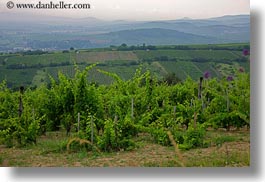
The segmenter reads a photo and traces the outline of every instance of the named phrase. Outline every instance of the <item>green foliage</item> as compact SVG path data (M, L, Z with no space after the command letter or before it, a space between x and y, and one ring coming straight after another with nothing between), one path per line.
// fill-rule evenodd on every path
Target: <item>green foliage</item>
M176 143L181 144L185 143L184 142L184 138L185 132L181 131L174 131L173 135L176 142Z
M22 53L17 53L0 56L0 82L7 78L8 87L16 89L22 84L31 87L35 88L41 84L45 83L49 84L48 75L52 75L58 81L58 71L74 79L75 74L74 63L78 64L82 71L85 67L98 62L97 69L91 70L88 80L103 84L111 84L113 79L97 71L98 69L117 74L123 80L128 80L132 78L133 74L140 64L144 65L145 69L149 69L151 73L161 79L169 73L175 73L177 77L184 81L188 76L195 80L204 72L208 70L211 72L211 76L221 78L230 74L234 74L234 70L241 66L249 73L249 65L247 61L247 57L243 57L240 50L250 46L247 44L226 44L222 45L204 45L152 46L148 45L144 46L129 46L123 47L121 52L118 47L114 50L106 48L90 50L49 52L39 51L29 51ZM151 51L146 51L147 48Z
M125 81L117 74L108 72L104 70L99 70L99 72L112 78L114 82L110 85L98 85L87 81L87 77L89 77L91 72L96 65L91 65L81 70L75 64L75 74L74 78L69 77L59 71L57 80L50 75L50 85L43 85L33 90L27 88L22 97L24 109L21 117L18 117L18 108L20 93L16 91L11 91L4 82L0 84L0 143L4 143L8 146L19 145L26 145L32 143L36 143L38 134L43 134L47 131L56 131L65 128L67 135L76 132L78 124L77 121L78 112L80 115L80 122L78 138L88 141L92 141L91 134L93 128L93 144L101 150L106 151L130 150L136 147L132 139L140 132L149 133L153 138L155 142L166 146L171 145L166 131L171 131L180 148L187 149L206 146L208 141L204 140L206 127L219 128L225 128L228 130L232 127L240 128L246 126L250 126L250 79L248 73L240 72L236 72L232 81L228 81L224 78L220 80L214 79L205 79L202 84L202 97L198 99L198 82L188 78L183 82L172 85L161 82L147 70L142 66L137 70L132 78Z
M229 131L230 127L235 127L239 128L246 125L249 126L250 116L250 82L248 73L241 73L237 72L235 80L231 81L222 80L220 84L214 83L217 87L208 88L207 95L211 98L207 108L205 109L206 117L209 123L215 128L225 128Z
M133 140L131 140L131 137L135 135L137 131L136 127L132 124L130 119L126 118L123 120L106 120L104 126L104 130L103 135L98 137L98 144L99 148L105 151L114 151L122 149L129 150L133 149L135 146L135 144Z
M167 146L169 146L171 144L166 131L162 128L151 128L150 131L151 136L153 137L155 142L162 145Z
M33 118L27 110L25 109L21 117L22 118L14 117L16 118L7 119L5 123L5 125L3 125L3 129L0 130L0 134L1 142L5 144L9 147L11 147L15 145L24 146L28 144L32 144L32 143L36 144L37 140L37 136L39 135L40 123L41 118Z
M18 94L17 92L13 93L8 89L5 81L0 84L0 116L0 122L4 122L5 121L1 121L3 119L13 118L13 117L17 116L18 110L18 101L17 103ZM1 130L1 126L3 126L1 123L0 128Z
M116 127L113 122L113 121L110 120L106 120L104 126L104 131L103 135L99 138L98 143L99 148L106 151L110 151L117 150L119 146L118 145L118 131L115 132L115 127Z
M204 147L205 144L204 141L206 131L203 127L202 125L197 125L197 127L196 128L190 127L189 128L186 132L184 136L183 137L183 144L179 144L179 148L181 149L188 150L192 148L203 147Z

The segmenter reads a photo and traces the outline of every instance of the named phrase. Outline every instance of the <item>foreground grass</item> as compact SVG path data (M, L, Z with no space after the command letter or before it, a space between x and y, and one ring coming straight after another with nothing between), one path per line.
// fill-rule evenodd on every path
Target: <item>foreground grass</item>
M48 133L47 135L39 138L37 145L20 148L7 148L4 146L0 146L0 166L33 167L130 167L181 167L180 162L176 154L174 147L167 147L156 144L153 143L152 139L149 135L143 134L135 138L138 147L130 151L121 151L109 153L101 153L82 150L74 152L72 151L67 151L65 147L68 140L64 135L64 133ZM250 142L249 131L234 131L230 132L218 131L208 131L207 135L210 145L208 148L200 148L180 152L183 158L181 162L188 167L246 167L250 166Z

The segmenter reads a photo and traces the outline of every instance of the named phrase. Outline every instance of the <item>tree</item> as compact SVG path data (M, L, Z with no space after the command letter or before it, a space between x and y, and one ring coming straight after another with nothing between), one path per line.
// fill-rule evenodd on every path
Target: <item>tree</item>
M121 43L121 47L127 47L127 44L123 43L122 45Z

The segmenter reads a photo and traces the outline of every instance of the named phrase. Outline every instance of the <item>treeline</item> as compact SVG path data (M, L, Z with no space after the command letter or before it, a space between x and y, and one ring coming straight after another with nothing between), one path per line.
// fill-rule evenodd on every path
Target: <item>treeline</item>
M146 45L144 44L140 46L140 45L135 46L135 45L128 46L128 45L124 43L119 46L110 45L112 46L110 46L110 50L114 49L120 51L127 51L142 50L157 50L157 47L152 45Z
M196 57L198 58L184 58L186 59L178 58L174 58L167 56L161 56L157 57L151 58L146 58L142 59L143 62L147 62L160 61L165 61L163 62L172 61L185 61L198 62L202 63L207 62L215 62L228 64L232 64L234 62L246 62L249 60L245 57L241 57L233 59L216 59L202 58Z
M169 49L174 50L221 50L238 51L242 51L244 49L248 49L249 51L250 47L249 45L229 46L224 46L212 45L210 44L206 46L198 46L194 47L196 46L177 45L172 47L173 46L164 46L159 48L159 49L164 50L171 50Z
M122 61L119 60L115 61L109 61L105 62L97 63L97 66L133 66L141 64L137 61L133 61L135 60L129 61L130 60Z
M244 49L250 49L250 45L248 44L237 45L231 46L221 46L209 44L205 46L201 46L185 45L166 46L158 46L148 45L142 44L144 45L139 45L135 46L135 45L128 46L128 45L124 43L119 46L117 46L111 45L109 50L115 49L116 50L121 51L125 51L144 50L222 50L237 51L241 51Z
M53 63L45 64L46 65L39 63L31 65L23 64L15 64L7 65L6 68L9 69L28 69L39 68L37 69L47 67L54 67L63 66L74 65L68 61L64 61L66 62L57 63Z
M246 43L247 44L232 45L226 46L211 44L205 45L199 46L201 45L169 45L163 46L147 45L144 43L141 45L130 45L130 46L124 43L118 46L114 45L110 45L110 47L100 48L99 47L98 51L102 50L103 51L109 51L113 50L124 51L145 50L222 50L237 51L241 51L244 49L250 50L250 45ZM40 50L39 49L37 50L33 50L23 51L12 53L0 53L0 55L7 55L7 54L11 55L15 54L24 55L37 55L48 54L52 53L52 52ZM64 47L65 50L62 51L62 53L69 53L69 52L74 50L75 49L71 46L69 50L65 49L69 47ZM75 51L77 52L78 50L77 48Z

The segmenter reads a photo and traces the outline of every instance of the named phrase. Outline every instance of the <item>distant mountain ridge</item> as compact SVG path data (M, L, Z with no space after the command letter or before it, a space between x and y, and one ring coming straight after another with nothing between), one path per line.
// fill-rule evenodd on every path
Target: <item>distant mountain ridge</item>
M10 51L34 49L61 50L65 49L70 46L77 48L87 48L104 47L112 45L118 45L125 43L129 45L146 44L160 45L163 44L167 45L174 44L200 44L223 43L238 43L250 41L250 15L228 15L220 17L216 17L207 19L194 19L186 18L174 20L154 21L127 21L123 20L115 21L106 21L91 17L85 18L71 18L55 17L39 16L41 15L31 16L28 14L0 13L0 51Z
M195 44L208 43L214 43L221 42L221 41L213 37L197 35L182 32L175 30L159 28L149 28L147 29L138 29L124 30L97 35L94 36L96 40L99 40L106 41L106 45L110 44L113 45L119 45L123 43L128 43L126 44L132 45L143 44L143 43L151 45L165 45L186 44L190 44L191 42Z

